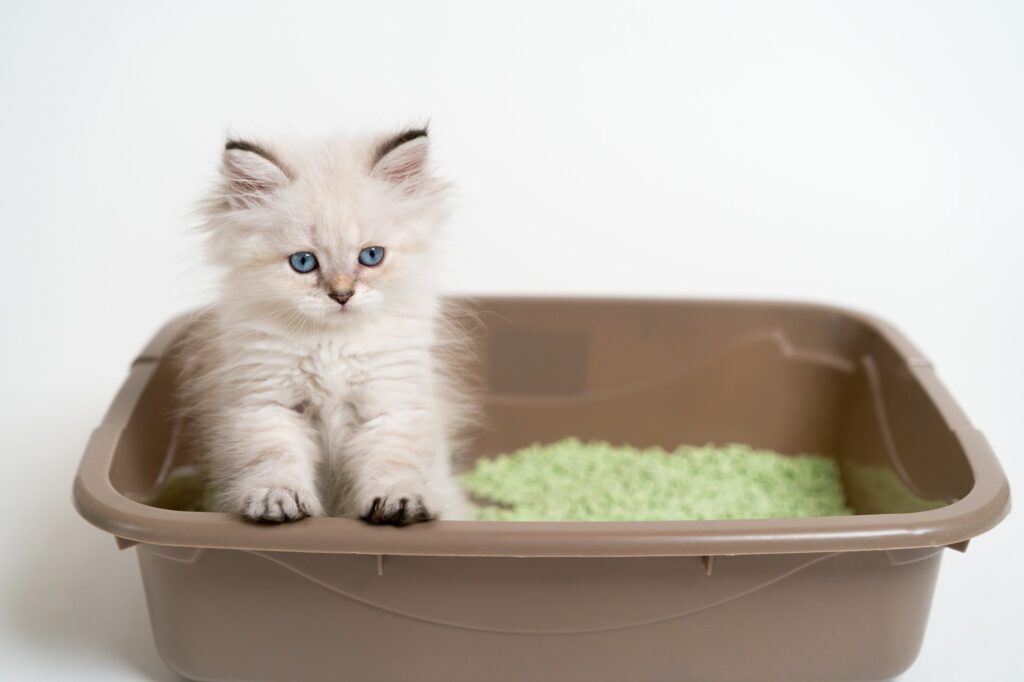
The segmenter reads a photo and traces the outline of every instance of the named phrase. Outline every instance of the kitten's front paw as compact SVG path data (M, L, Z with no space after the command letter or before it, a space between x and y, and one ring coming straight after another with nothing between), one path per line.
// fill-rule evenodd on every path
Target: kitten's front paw
M431 511L421 494L416 494L409 491L399 492L393 491L372 498L363 508L360 518L370 524L403 526L415 523L429 521L436 518L436 514Z
M250 521L271 522L297 521L308 516L322 515L323 511L316 494L304 490L285 487L255 488L243 498L241 515Z

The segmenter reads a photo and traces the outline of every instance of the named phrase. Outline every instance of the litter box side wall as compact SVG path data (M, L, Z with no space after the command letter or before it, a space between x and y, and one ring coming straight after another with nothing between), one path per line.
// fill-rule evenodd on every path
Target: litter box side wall
M474 349L485 368L483 403L486 427L470 448L476 456L488 456L573 435L583 440L601 440L641 447L741 443L785 453L830 453L834 451L837 407L853 364L848 360L845 335L836 331L857 325L837 323L821 313L775 306L673 301L511 300L489 299L477 303L478 314L488 325Z
M933 528L949 535L953 525L975 528L971 538L997 525L1010 511L1011 499L1008 482L983 433L974 426L941 382L932 363L903 334L886 321L859 312L842 311L847 318L860 324L860 330L849 351L855 370L842 404L836 453L839 459L848 500L860 515L883 515L884 520L928 520ZM958 542L948 535L948 544L964 550L969 536ZM921 530L907 525L908 533Z
M366 556L181 549L141 544L138 553L156 644L163 658L179 675L198 680L338 680L394 682L496 682L549 679L619 682L623 680L714 680L736 682L889 680L910 667L920 648L942 550L718 557L710 564L697 557L627 558L493 558Z

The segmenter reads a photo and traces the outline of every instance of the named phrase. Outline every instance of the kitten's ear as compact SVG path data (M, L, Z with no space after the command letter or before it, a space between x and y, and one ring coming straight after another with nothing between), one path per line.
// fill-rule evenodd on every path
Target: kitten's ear
M415 192L420 186L428 174L429 148L427 129L411 129L386 137L380 141L375 150L372 168L372 175L394 184L401 185L410 193Z
M222 159L221 172L227 184L229 202L236 208L249 208L263 203L267 197L290 181L290 174L274 155L262 147L248 141L229 139L225 146Z

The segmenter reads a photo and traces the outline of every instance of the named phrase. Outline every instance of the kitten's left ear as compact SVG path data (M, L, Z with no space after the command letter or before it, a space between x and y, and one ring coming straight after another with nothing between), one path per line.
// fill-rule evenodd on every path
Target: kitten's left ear
M388 136L379 142L374 152L371 174L386 181L403 186L408 192L414 192L421 184L428 174L429 148L427 129L409 129L397 134Z

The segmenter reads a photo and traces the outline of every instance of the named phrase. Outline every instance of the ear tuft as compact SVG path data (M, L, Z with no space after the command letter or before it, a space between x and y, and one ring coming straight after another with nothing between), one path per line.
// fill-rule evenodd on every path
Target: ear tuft
M267 197L284 185L292 178L286 168L270 151L250 141L230 139L225 145L222 161L221 172L227 184L229 200L234 208L249 208L263 203Z
M423 129L409 129L381 140L375 150L372 168L372 174L389 182L405 186L408 191L414 191L426 176L429 157L428 130Z

